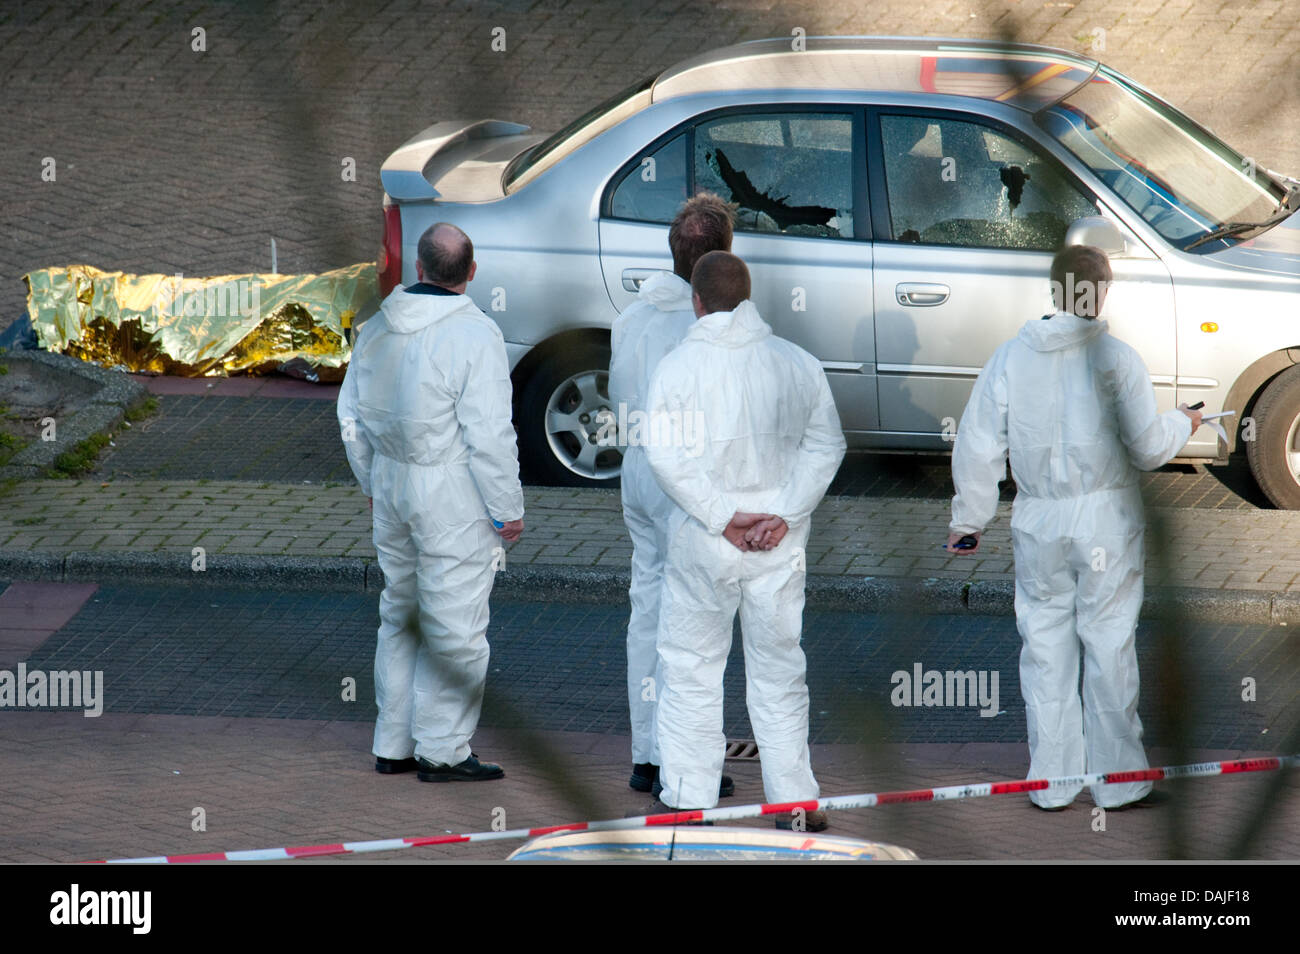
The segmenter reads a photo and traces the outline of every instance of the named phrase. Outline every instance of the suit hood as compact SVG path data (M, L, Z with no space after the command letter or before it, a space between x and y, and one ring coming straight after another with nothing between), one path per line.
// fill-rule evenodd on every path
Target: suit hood
M1107 321L1081 318L1071 313L1059 312L1046 319L1038 319L1027 322L1019 332L1019 339L1033 350L1041 352L1064 350L1087 342L1107 332Z
M692 290L689 284L674 273L665 271L658 271L641 283L638 293L640 299L654 305L659 310L664 312L689 311L693 310L692 299Z
M752 300L744 300L732 311L711 313L698 319L684 340L704 341L721 347L739 348L771 335L771 328L760 316Z
M382 312L391 331L398 334L411 334L421 331L451 314L473 304L472 300L466 295L418 295L409 293L398 286L382 303Z

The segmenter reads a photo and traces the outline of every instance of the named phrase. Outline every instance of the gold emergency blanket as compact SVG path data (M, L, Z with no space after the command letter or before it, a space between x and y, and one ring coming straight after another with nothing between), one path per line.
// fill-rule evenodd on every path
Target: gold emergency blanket
M40 347L107 366L184 376L210 376L269 373L289 362L309 365L324 380L339 380L350 357L350 331L358 309L377 294L375 265L362 263L316 275L279 275L255 274L192 278L176 275L137 275L103 271L83 265L41 269L27 274L28 310Z

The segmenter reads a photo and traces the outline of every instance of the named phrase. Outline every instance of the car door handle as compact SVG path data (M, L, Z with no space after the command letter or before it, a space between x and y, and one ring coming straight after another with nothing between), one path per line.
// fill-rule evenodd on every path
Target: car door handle
M632 292L638 292L641 284L648 278L660 269L642 268L628 268L623 270L622 275L622 284L625 290Z
M939 305L947 301L950 295L950 289L948 285L933 283L901 283L896 286L896 296L899 303L905 306L917 306L926 307Z

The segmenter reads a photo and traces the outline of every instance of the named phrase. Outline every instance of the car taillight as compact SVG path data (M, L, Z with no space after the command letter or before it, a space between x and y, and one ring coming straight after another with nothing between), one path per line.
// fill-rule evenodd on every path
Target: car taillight
M384 233L377 265L380 297L385 297L400 283L402 271L401 250L401 222L400 207L394 204L384 206Z

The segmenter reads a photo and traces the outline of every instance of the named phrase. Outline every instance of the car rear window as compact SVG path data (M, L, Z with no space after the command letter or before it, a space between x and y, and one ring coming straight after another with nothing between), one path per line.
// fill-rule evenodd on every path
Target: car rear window
M505 174L505 192L510 193L525 185L552 165L584 144L650 104L652 87L658 74L636 83L595 107L512 161Z

